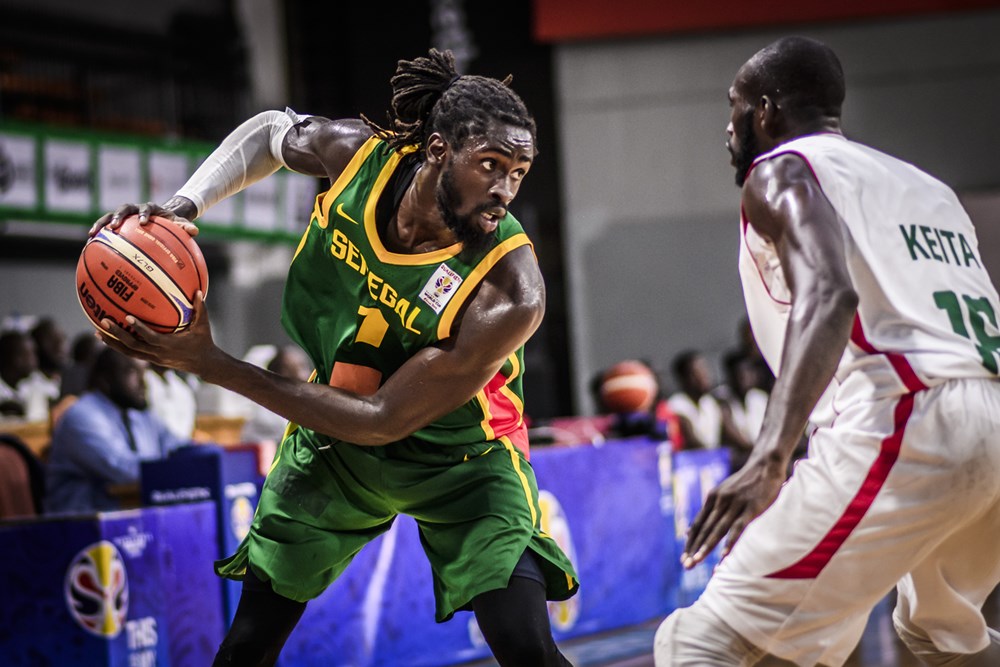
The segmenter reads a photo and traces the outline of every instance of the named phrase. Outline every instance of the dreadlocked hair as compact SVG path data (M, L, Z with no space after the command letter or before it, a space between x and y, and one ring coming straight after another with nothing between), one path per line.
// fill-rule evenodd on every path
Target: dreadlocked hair
M507 124L529 130L534 144L536 139L536 124L520 97L508 86L513 77L508 76L502 81L488 77L457 74L453 52L431 49L426 57L422 56L410 61L399 60L395 74L390 81L393 91L387 127L381 127L363 115L362 119L376 135L394 149L410 146L423 147L431 133L439 132L452 147L460 148L469 137L483 135L493 123Z

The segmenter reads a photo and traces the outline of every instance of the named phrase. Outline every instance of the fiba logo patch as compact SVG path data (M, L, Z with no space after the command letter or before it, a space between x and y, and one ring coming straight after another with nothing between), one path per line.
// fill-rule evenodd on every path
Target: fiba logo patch
M562 507L558 500L552 493L539 489L539 506L541 510L541 527L543 532L549 536L556 542L573 565L577 567L577 559L569 525ZM580 592L566 601L548 602L549 615L553 628L562 631L568 630L574 626L580 612Z
M72 560L67 572L64 584L64 594L69 613L81 628L94 635L107 638L117 637L124 627L128 609L129 594L126 570L122 557L115 545L108 541L100 541L81 550Z
M445 264L441 264L431 276L419 294L420 298L432 308L439 315L462 282L462 277Z
M249 532L254 514L254 508L249 499L245 496L237 496L232 502L230 508L230 523L232 532L236 539L242 541Z

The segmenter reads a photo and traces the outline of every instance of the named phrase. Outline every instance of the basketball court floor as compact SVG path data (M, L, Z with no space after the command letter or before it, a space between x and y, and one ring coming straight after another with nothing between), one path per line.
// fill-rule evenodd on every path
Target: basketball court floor
M565 655L575 667L654 667L652 652L653 638L659 621L653 621L648 623L598 635L562 642L560 647ZM884 600L874 609L861 642L845 667L922 667L919 663L898 640L892 626L891 615L894 601L891 596ZM1000 627L1000 588L987 601L984 610L988 624L994 628ZM461 667L495 667L496 663L491 660L467 663Z

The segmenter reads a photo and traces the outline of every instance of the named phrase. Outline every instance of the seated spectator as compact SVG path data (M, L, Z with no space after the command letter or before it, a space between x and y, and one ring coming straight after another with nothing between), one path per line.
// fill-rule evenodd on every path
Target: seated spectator
M282 437L287 424L287 420L254 403L251 403L241 438L245 442L256 442L277 443ZM311 364L305 353L297 346L286 346L277 350L266 366L266 370L300 381L306 381L311 371Z
M50 398L37 379L37 358L33 341L28 335L18 331L8 331L0 335L0 416L17 418L29 421L42 421L47 419Z
M710 393L714 383L707 361L700 352L689 350L677 355L672 362L672 368L679 390L668 398L668 405L678 418L685 449L713 449L719 447L722 440L722 412L717 400Z
M190 439L194 431L197 409L195 390L198 383L190 381L174 370L150 364L145 372L145 378L149 407L153 414L178 438Z
M760 379L760 368L754 361L738 351L733 351L725 355L723 362L727 383L718 390L717 397L724 407L728 409L733 426L747 442L755 442L761 427L768 400L768 394L758 387L763 383Z
M79 396L86 391L91 368L94 360L105 346L91 331L77 335L73 342L70 363L62 375L60 391L60 396Z
M737 347L726 354L739 356L755 369L755 387L769 394L776 378L765 360L758 346L748 318L744 317L740 321L737 331Z
M753 445L733 424L730 413L711 393L715 383L710 367L705 357L698 351L687 351L674 358L673 371L680 390L668 398L668 405L676 416L684 444L684 449L701 448L713 449L723 445L730 447L732 470L739 469Z
M148 409L144 379L145 363L127 357L106 347L95 360L90 377L90 389L68 409L56 426L47 463L45 513L81 513L119 509L121 502L108 490L111 485L133 484L139 481L140 461L161 458L187 442L173 435Z
M0 433L0 519L29 518L34 517L41 513L44 491L44 473L41 462L22 441L13 435Z
M62 374L68 365L68 352L66 335L53 319L47 317L42 319L31 329L30 333L35 345L39 375L48 386L48 394L54 399L59 398Z

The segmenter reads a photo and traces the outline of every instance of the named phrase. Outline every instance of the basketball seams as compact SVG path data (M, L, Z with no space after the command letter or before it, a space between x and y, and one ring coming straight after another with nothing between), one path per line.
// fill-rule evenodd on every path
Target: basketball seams
M174 229L170 220L153 215L149 227L139 226L137 216L132 215L116 232L104 228L84 245L76 271L77 295L82 308L89 321L106 334L99 320L108 318L129 330L124 318L129 316L161 333L175 333L187 327L193 314L194 296L199 289L204 293L207 288L208 272L200 249L192 238L180 235L183 230Z
M179 322L183 321L184 313L174 301L169 289L162 281L168 281L177 291L179 296L183 297L187 305L193 308L192 299L188 298L184 291L173 276L156 260L129 239L117 234L115 236L119 241L128 245L137 253L141 255L154 266L159 274L143 273L146 278L167 296L168 303L177 311ZM113 245L100 237L96 237L95 241L114 250L130 264L136 266L132 260Z
M117 295L109 295L105 290L106 285L102 285L100 281L94 276L86 260L86 253L82 265L92 287L111 305L126 315L130 315L140 322L152 327L170 330L175 330L179 327L155 322L137 316L123 308L117 301ZM168 294L154 282L149 282L163 296L164 301L176 309ZM130 260L114 247L104 243L99 243L104 247L124 259L131 265ZM94 319L90 318L87 310L81 302L81 306L93 323Z
M199 258L195 256L194 252L185 240L176 232L168 226L159 221L167 219L156 217L152 219L157 225L177 240L185 250L191 259L191 263L195 270L198 277L198 283L203 294L207 294L208 280L207 271L204 276L199 265L204 262L203 254L197 249L198 254L202 262L197 261Z

